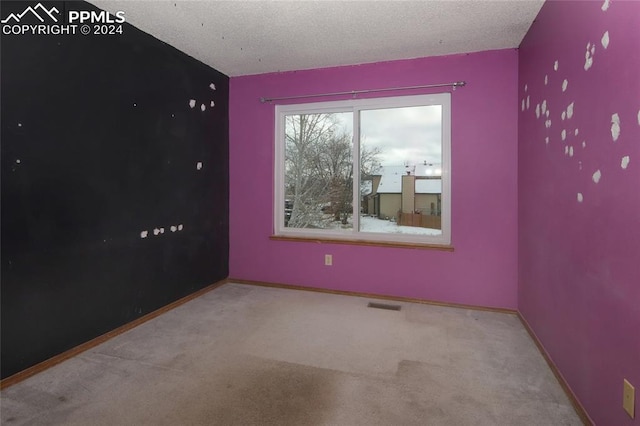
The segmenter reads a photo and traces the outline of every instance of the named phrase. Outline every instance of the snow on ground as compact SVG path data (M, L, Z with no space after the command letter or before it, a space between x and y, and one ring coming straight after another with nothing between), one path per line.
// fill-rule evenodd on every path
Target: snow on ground
M373 217L360 216L360 227L362 232L390 233L422 235L441 235L441 230L437 229L408 226L400 226L395 223L388 220L383 220Z
M438 235L442 234L440 229L425 228L408 226L400 226L395 222L388 220L384 220L373 217L361 216L360 219L360 232L385 233L421 235ZM351 216L348 220L348 224L343 226L340 222L331 222L330 228L335 229L352 230L352 220Z

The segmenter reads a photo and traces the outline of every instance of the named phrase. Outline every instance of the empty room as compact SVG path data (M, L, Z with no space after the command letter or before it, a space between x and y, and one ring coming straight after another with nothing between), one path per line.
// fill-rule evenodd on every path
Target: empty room
M0 291L0 423L12 425L640 425L636 389L640 384L640 1L605 0L315 1L3 1L0 5L1 246Z

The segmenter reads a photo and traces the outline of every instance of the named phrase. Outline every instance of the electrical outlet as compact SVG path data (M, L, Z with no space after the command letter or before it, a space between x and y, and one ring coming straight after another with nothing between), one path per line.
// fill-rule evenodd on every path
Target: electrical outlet
M330 254L325 254L325 266L332 266L332 255Z
M623 408L629 415L633 419L634 417L635 393L635 389L633 385L625 379L623 381Z

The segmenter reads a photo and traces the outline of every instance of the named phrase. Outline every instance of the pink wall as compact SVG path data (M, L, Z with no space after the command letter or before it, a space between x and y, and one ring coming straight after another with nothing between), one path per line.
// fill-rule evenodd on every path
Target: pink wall
M636 408L636 420L631 420L622 409L622 385L624 376L640 390L640 38L640 2L612 1L608 10L602 11L603 2L568 2L548 1L521 45L519 55L519 101L529 99L529 107L519 117L519 308L591 417L598 425L623 425L640 424L640 414ZM545 101L550 113L551 127L545 126L546 116L537 118L536 108ZM611 132L613 114L619 114L621 133L615 142ZM562 113L573 102L573 117L562 120ZM593 65L585 71L587 44ZM602 38L608 30L609 46L603 47ZM620 165L626 155L631 159L626 169ZM592 177L598 169L602 178L596 184ZM573 156L564 153L573 146ZM564 92L562 86L565 79L569 82ZM578 202L578 193L582 193L583 201ZM562 139L562 130L568 134Z
M230 79L230 277L348 291L363 292L496 307L517 308L517 53L514 49L470 54L398 61L345 67L238 77ZM271 241L273 217L274 105L260 103L259 98L327 92L451 82L465 79L469 85L454 92L452 98L452 242L456 252L312 243ZM324 253L333 254L333 267L324 266Z

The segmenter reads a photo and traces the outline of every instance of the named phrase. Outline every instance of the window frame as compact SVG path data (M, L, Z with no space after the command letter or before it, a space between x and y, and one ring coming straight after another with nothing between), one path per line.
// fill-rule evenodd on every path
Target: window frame
M433 246L449 246L451 241L451 92L433 94L385 97L293 104L275 105L274 170L274 181L273 236L279 239L289 237L295 239L360 241L385 244L391 243ZM355 183L361 181L359 167L354 167L353 204L353 229L348 231L324 229L289 228L284 225L285 209L285 136L286 116L291 115L352 112L353 116L352 157L355 166L359 166L360 150L360 111L367 110L424 106L440 105L442 109L442 154L441 165L442 192L441 235L422 235L366 232L358 230L361 204L360 185Z

